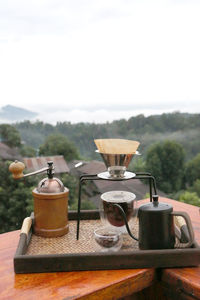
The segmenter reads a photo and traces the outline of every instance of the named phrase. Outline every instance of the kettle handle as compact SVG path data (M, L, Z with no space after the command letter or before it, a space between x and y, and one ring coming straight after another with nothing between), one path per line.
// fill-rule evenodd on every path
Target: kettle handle
M186 243L182 243L180 244L181 248L187 248L191 247L194 242L194 233L191 221L189 215L185 212L180 211L177 211L170 213L175 216L181 216L185 219L188 230L189 236L189 241Z
M138 241L138 237L137 239L131 232L126 218L126 215L123 209L119 204L113 203L113 206L118 207L118 208L120 211L123 217L127 231L131 238L132 238L137 241Z

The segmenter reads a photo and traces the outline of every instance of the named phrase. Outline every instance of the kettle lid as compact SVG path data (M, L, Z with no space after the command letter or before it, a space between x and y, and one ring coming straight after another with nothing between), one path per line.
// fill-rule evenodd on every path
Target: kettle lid
M151 202L147 204L145 204L139 207L139 211L146 212L159 212L157 213L166 212L171 212L173 209L172 205L171 205L167 203L163 203L158 201L158 195L153 195L153 202Z

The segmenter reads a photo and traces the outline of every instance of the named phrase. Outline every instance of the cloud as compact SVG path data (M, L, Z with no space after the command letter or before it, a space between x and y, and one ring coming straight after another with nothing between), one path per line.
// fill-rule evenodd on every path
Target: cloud
M79 0L74 2L75 1L27 1L21 0L17 1L11 0L5 3L1 0L0 5L0 24L2 25L0 28L0 35L9 37L22 38L26 36L39 35L62 35L69 34L71 31L82 28L96 22L109 18L122 16L123 14L122 6L119 1L103 1L99 2L89 1L83 1Z
M58 122L66 122L77 123L81 122L92 123L102 123L111 122L115 120L124 119L128 119L133 116L144 114L145 116L162 114L163 112L170 113L176 111L192 113L195 113L200 110L200 104L193 105L189 102L184 105L183 103L179 105L162 104L158 105L154 104L153 106L148 105L122 106L124 105L112 107L110 106L104 107L98 107L78 108L80 109L62 107L62 109L54 107L55 110L47 108L43 110L40 110L39 116L34 119L36 120L38 119L48 123L55 124Z
M199 87L200 77L200 42L199 37L200 20L199 16L200 8L199 3L175 3L171 1L80 1L26 1L18 0L0 1L0 38L2 42L0 49L0 78L1 86L0 93L1 105L12 104L28 108L37 107L41 110L47 110L55 106L90 112L106 110L118 111L153 110L160 109L164 110L173 109L178 109L188 103L193 105L200 100L200 91ZM76 113L82 118L82 114Z

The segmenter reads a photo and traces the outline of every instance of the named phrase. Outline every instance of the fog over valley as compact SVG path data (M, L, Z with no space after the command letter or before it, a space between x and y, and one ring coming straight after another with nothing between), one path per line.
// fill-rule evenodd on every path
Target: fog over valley
M34 122L38 120L55 125L58 122L66 122L77 123L81 122L88 123L102 123L111 122L115 120L126 119L127 121L130 117L140 115L138 114L143 114L146 116L155 115L159 115L163 113L171 113L176 111L183 112L192 113L196 113L200 112L200 104L196 103L192 105L191 101L186 101L179 105L167 102L153 105L149 104L143 104L139 102L133 105L128 104L128 105L119 104L113 105L101 105L73 107L74 106L49 106L45 105L37 106L33 106L33 109L24 109L24 107L20 107L9 105L4 106L0 108L0 123L12 123L27 120Z

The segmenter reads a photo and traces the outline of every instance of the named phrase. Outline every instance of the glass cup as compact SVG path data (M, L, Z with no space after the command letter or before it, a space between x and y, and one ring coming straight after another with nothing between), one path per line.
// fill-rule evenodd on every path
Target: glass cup
M129 222L132 218L137 217L137 203L135 194L125 191L111 191L105 193L101 195L100 208L100 217L103 224L107 226L109 225L110 226L121 232L125 233L127 232L124 220L122 213L119 208L114 205L114 204L118 204L123 210L125 214L127 222Z
M123 240L120 232L118 232L115 230L109 227L101 227L95 230L94 231L94 237L97 244L97 250L99 250L103 252L113 251L117 251L121 248Z

